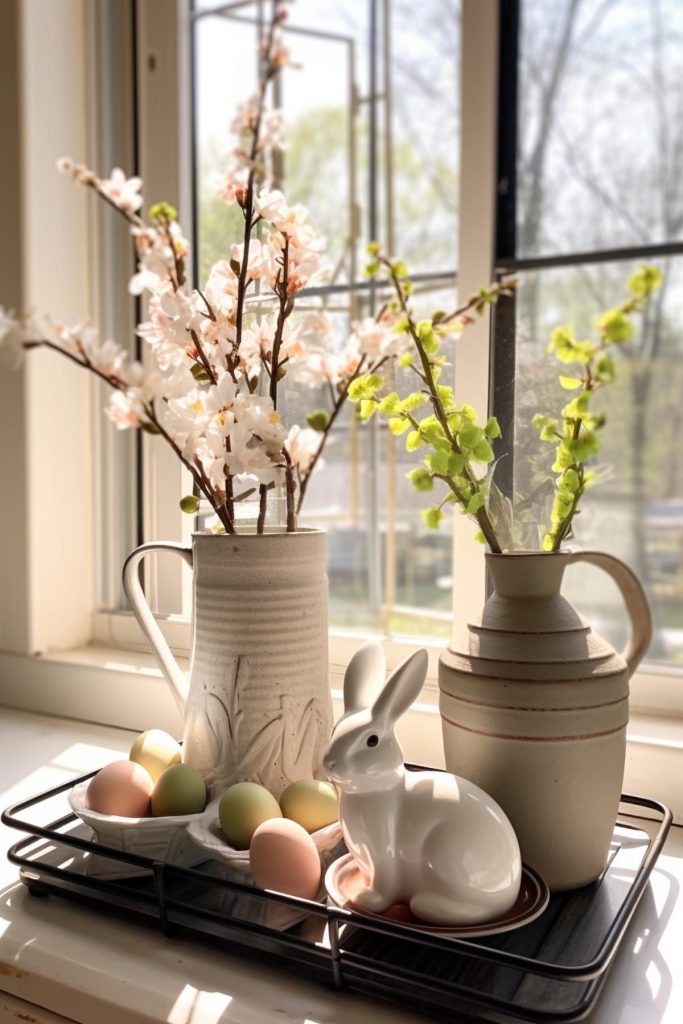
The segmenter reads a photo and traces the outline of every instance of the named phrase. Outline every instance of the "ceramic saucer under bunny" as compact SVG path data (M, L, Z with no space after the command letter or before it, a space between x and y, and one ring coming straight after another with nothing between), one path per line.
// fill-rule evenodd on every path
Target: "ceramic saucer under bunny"
M326 873L325 885L328 896L335 905L374 919L409 926L427 934L455 938L471 938L489 936L518 929L539 917L547 907L550 895L547 885L534 870L523 864L519 894L513 906L504 914L488 922L472 925L450 926L439 926L421 921L414 916L406 904L396 904L382 913L372 912L356 905L353 899L367 887L359 868L351 854L346 854L331 864Z

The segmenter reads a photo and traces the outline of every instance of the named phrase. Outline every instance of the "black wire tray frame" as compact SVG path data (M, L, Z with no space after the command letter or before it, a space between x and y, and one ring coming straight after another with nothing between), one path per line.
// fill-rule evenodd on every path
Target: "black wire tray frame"
M155 919L167 936L178 929L220 939L240 948L256 949L335 988L345 988L414 1003L418 1007L441 1016L494 1021L570 1022L582 1019L596 1003L612 961L644 890L672 823L672 811L654 799L623 794L620 802L640 811L632 816L650 819L653 811L659 820L627 894L610 923L595 954L582 963L562 964L485 944L475 939L457 939L424 933L404 924L367 917L347 909L258 889L250 885L203 874L197 867L185 868L158 862L140 855L114 849L60 830L80 820L71 812L41 827L18 816L94 777L95 771L8 807L1 815L2 824L28 834L8 851L8 860L20 867L20 879L34 895L58 895L75 900L95 901L130 915ZM431 950L435 956L445 955L553 981L579 983L575 1003L561 1008L537 1007L531 1011L491 993L402 965L398 967L362 952L355 952L344 939L345 934L375 937L378 941L412 947L412 952ZM204 908L177 897L186 883L214 887L257 900L281 904L317 918L327 925L328 948L290 931L278 931ZM152 886L145 893L129 879L108 880L45 862L29 851L38 839L132 865L145 873Z

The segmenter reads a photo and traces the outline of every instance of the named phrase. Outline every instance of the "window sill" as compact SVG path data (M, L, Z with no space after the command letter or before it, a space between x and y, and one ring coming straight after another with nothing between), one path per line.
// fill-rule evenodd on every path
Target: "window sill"
M676 716L683 720L683 669L672 666L645 663L641 665L630 684L631 696L630 700L631 710L666 718ZM128 611L108 612L98 611L94 617L93 642L102 647L120 649L129 654L147 654L149 646L133 615ZM429 664L424 696L428 703L438 704L438 663L440 655L446 645L445 641L415 637L384 638L377 636L383 641L388 667L394 667L418 645L428 650ZM344 668L357 648L368 636L361 633L330 628L330 662L333 685L337 675L342 676ZM187 659L191 644L190 620L179 615L157 616L157 621L170 647L178 655L178 660Z
M170 691L151 654L94 645L74 650L33 657L0 652L0 704L23 710L133 730L157 727L179 736L182 732L182 721ZM683 775L683 718L673 714L664 715L640 708L631 701L624 791L658 798L672 808L677 822L683 823L683 792L678 781ZM444 766L435 661L439 648L432 648L429 675L421 700L399 722L398 734L408 761ZM344 663L359 643L359 637L334 637L330 673L335 716L340 714ZM397 660L412 644L391 643L390 661ZM189 666L187 658L177 658L185 671Z

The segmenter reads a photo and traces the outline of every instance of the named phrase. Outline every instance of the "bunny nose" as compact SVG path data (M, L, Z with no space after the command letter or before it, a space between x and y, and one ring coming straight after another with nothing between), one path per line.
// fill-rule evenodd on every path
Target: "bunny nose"
M326 768L330 769L334 769L336 766L336 762L335 760L325 759L324 764Z

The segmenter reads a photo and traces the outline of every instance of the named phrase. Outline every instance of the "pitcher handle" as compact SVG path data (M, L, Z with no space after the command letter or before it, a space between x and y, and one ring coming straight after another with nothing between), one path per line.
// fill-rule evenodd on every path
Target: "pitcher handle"
M653 625L650 607L643 588L638 578L626 564L615 556L599 551L578 551L571 554L570 563L584 561L599 567L610 575L619 588L625 602L630 621L630 634L622 654L628 666L629 674L633 674L647 650L652 639Z
M151 645L159 666L170 685L175 699L182 714L185 707L188 685L185 674L180 668L149 606L140 583L138 567L143 558L149 553L155 551L171 551L177 553L192 569L193 565L192 548L172 542L153 542L141 545L128 556L123 566L123 583L124 591L139 624Z

